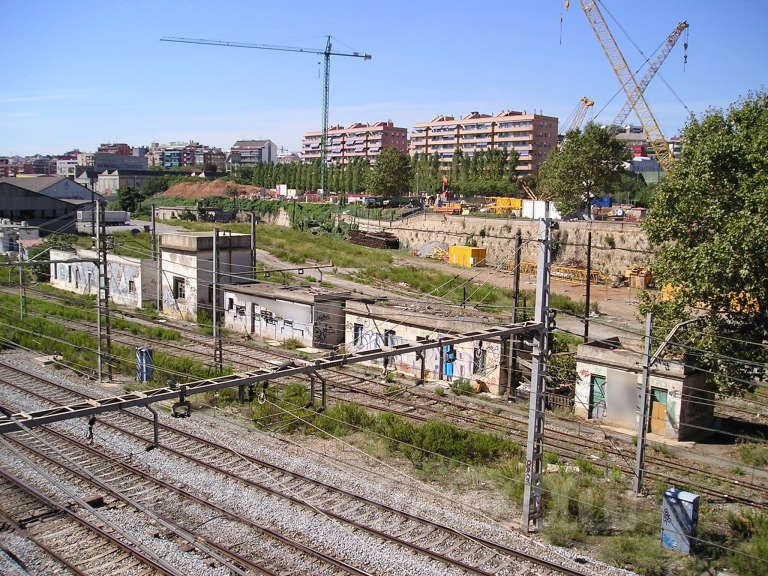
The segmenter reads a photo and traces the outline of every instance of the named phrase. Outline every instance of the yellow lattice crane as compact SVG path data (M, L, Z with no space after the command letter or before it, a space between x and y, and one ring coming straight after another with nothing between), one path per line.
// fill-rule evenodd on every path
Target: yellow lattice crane
M644 130L649 142L653 147L656 156L664 171L668 172L675 161L669 145L663 135L654 116L643 95L642 90L627 64L603 16L594 0L580 0L581 6L611 65L624 92Z
M580 99L580 103L569 119L567 132L580 128L586 115L587 110L593 106L595 102L585 96Z

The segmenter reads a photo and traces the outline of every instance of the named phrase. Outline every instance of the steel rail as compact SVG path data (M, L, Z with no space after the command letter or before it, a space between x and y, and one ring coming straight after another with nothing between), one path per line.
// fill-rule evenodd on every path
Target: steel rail
M125 552L139 560L142 563L151 567L159 573L169 576L184 576L180 573L167 570L144 553L132 547L125 544L98 526L74 513L71 509L60 504L34 487L4 469L0 468L0 476L4 478L9 482L15 485L28 494L41 501L48 507L55 510L69 517L87 529L95 533L101 538L106 540Z
M128 471L167 490L194 501L198 504L212 509L219 514L225 515L281 542L302 553L307 554L358 576L372 576L371 574L281 534L269 528L262 526L239 514L232 512L193 494L187 490L175 486L151 475L134 466L87 445L72 437L49 428L45 426L44 431L87 452L90 452L101 460L105 460L115 466ZM93 484L110 493L121 501L136 508L136 504L113 488L110 484L74 469L13 436L8 436L11 441L54 465L59 467L87 482ZM236 553L223 545L206 538L196 535L197 540L225 555L243 563L267 576L276 576L275 573ZM185 532L190 530L166 519L168 523Z
M393 507L267 462L251 456L242 454L220 444L164 424L159 424L164 430L231 454L255 464L310 483L328 490L406 518L435 529L446 531L456 536L497 551L572 576L585 576L585 573L481 537L467 534L457 529ZM162 450L277 497L310 509L383 539L388 540L444 563L481 576L493 576L493 572L486 571L460 560L454 559L347 517L330 509L320 507L270 487L260 482L244 477L167 445L159 445ZM214 508L217 512L250 524L249 520L163 481L65 434L46 427L45 432L52 434L61 440L77 445L81 450L85 450L167 489L172 490L199 503ZM147 438L126 428L102 420L100 424L142 442L147 442ZM125 411L117 416L130 416L151 423L151 418ZM60 466L58 462L26 445L25 448ZM91 480L76 471L71 471L87 480ZM11 435L10 440L25 445ZM206 540L207 545L216 545Z

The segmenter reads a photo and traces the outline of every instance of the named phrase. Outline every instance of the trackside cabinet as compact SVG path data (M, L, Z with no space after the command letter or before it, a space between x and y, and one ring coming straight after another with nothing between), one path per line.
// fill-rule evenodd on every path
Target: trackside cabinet
M685 554L690 554L693 541L696 534L699 512L699 496L691 493L672 488L665 490L662 507L662 528L661 541L663 546L670 549L679 551Z

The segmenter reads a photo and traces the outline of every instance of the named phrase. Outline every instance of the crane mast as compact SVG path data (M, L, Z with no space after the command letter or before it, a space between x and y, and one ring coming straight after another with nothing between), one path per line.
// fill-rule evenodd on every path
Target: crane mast
M579 0L582 8L629 101L643 128L646 135L654 150L658 160L665 172L670 170L674 162L671 150L661 131L655 118L642 93L640 88L597 5L594 0Z
M677 42L679 38L688 27L687 21L682 21L677 26L669 35L657 54L654 60L649 66L644 75L638 83L639 89L643 93ZM611 125L623 126L632 110L634 102L627 99L622 107L612 121Z
M261 44L178 37L163 37L160 41L219 46L302 53L324 55L324 77L322 107L321 160L321 188L325 191L327 182L327 144L329 97L330 69L330 56L339 56L359 58L365 60L371 60L371 54L355 52L349 53L332 51L331 36L328 36L325 48L321 49L276 45Z

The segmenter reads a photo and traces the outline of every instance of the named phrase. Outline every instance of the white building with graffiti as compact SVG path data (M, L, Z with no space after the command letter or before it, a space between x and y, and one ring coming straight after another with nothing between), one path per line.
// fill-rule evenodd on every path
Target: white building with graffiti
M207 310L210 316L213 297L213 232L178 232L160 235L162 297L162 311L164 315L193 321L197 319L198 310ZM219 233L217 241L219 283L231 284L252 282L250 242L250 236L245 234L228 233L224 234Z
M488 327L476 319L468 318L454 310L421 312L349 301L346 308L345 337L346 350L351 352L368 350L379 347L419 341L426 338L433 339ZM478 389L499 395L506 391L506 373L507 365L500 341L474 341L459 345L454 348L446 347L426 351L423 363L425 380L452 381L461 378L469 380ZM418 379L422 377L422 361L415 352L383 360L371 361L383 370L392 370Z
M156 297L156 280L155 263L150 259L144 259L108 254L107 259L107 266L109 282L110 300L116 304L139 308L152 303ZM99 277L97 265L98 253L94 250L77 248L72 250L50 249L50 284L57 288L81 294L97 294Z
M325 349L335 348L344 343L345 333L345 306L349 293L331 293L295 286L283 286L272 283L262 282L240 285L226 285L222 287L224 298L224 327L235 332L282 341L292 338L300 341L304 346Z
M595 342L578 346L576 360L578 378L575 390L574 411L577 416L624 429L629 433L636 433L639 416L639 399L643 360L643 352L614 344ZM697 371L681 360L660 359L650 372L648 392L650 403L648 422L648 432L670 439L679 440L688 440L707 435L714 419L714 386L702 371Z

